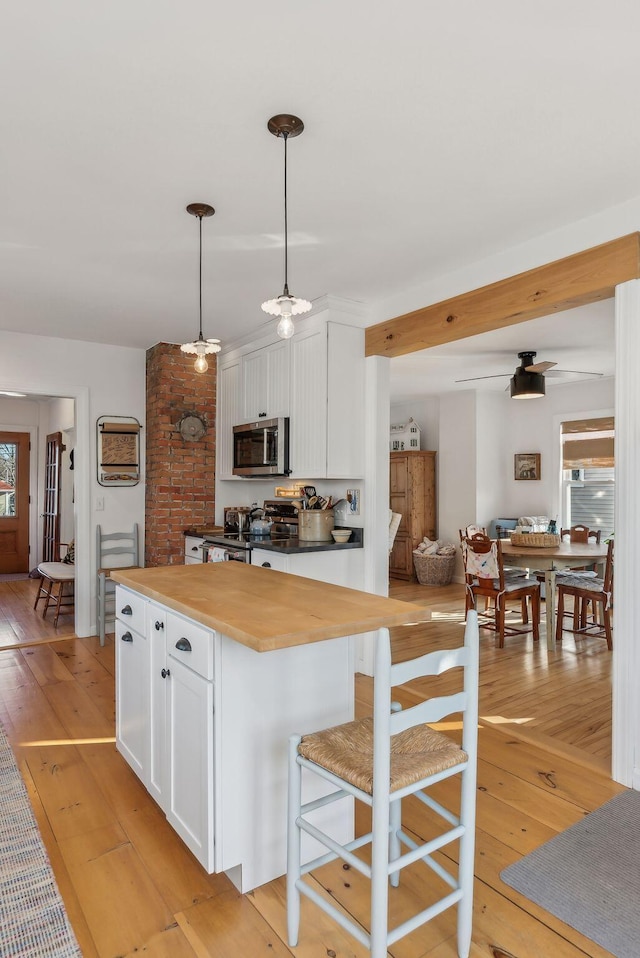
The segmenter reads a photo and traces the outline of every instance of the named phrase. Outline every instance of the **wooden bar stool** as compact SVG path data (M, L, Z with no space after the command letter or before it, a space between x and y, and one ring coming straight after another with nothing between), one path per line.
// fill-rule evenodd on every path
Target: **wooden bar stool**
M458 956L467 958L471 945L477 748L479 635L476 611L469 611L465 633L465 644L461 648L433 652L392 666L388 629L377 632L373 717L305 736L292 735L289 746L289 788L287 902L289 946L294 947L298 941L301 895L305 895L370 950L371 958L386 958L389 946L448 908L457 904ZM371 881L369 930L362 927L324 898L304 878L310 871L340 858ZM422 861L449 886L445 895L393 928L388 927L389 886L398 887L401 868ZM352 796L372 808L372 832L342 846L306 817L319 808ZM422 676L438 676L457 667L464 668L463 691L431 698L403 711L392 708L391 689ZM402 829L401 802L406 796L414 796L445 823L441 833L420 845ZM426 793L430 786L460 774L460 814L455 814ZM335 790L304 805L300 804L303 770L318 775ZM462 746L429 726L454 713L463 715ZM459 863L455 877L433 855L448 843L459 840ZM301 863L301 836L305 832L328 850L314 861ZM354 851L371 844L371 865Z

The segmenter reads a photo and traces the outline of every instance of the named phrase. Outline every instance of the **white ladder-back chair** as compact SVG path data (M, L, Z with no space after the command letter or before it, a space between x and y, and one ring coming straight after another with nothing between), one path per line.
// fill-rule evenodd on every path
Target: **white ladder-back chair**
M110 579L111 572L115 569L130 569L139 567L139 553L138 524L134 523L132 531L125 532L103 533L100 524L96 528L97 580L97 617L100 645L104 645L106 624L108 613L107 600L115 596L115 583Z
M468 613L463 647L432 652L391 666L389 631L381 628L377 633L373 717L305 736L292 735L289 744L289 788L287 902L289 947L298 943L301 894L308 897L369 950L372 958L386 958L389 946L451 906L457 905L458 956L467 958L471 945L477 750L479 632L476 612ZM369 931L362 927L317 893L304 878L310 871L340 858L371 881ZM398 887L402 868L420 860L446 882L451 891L398 926L388 929L389 884ZM352 796L372 808L372 832L342 846L305 819L315 809ZM463 668L463 691L431 698L403 711L391 703L391 689L422 676L438 676L453 668ZM412 794L445 822L444 832L419 846L402 828L401 801ZM429 787L458 773L461 777L460 815L453 814L426 792ZM330 794L301 806L302 770L317 774L337 789ZM450 715L462 713L462 746L429 726ZM432 856L434 852L459 839L459 865L455 877ZM308 863L301 864L301 836L303 832L318 840L328 852ZM371 865L355 854L355 850L371 843Z

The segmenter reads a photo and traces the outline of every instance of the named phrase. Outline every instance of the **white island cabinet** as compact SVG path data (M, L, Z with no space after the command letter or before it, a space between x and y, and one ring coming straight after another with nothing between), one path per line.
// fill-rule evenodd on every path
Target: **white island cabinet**
M286 873L287 748L291 733L312 731L351 720L354 706L354 672L349 635L425 617L424 608L247 564L230 562L115 571L117 586L117 747L162 808L173 827L207 871L225 872L243 893ZM329 806L316 810L318 827L330 829L338 842L348 842L354 833L353 815L345 808ZM315 775L303 780L304 802L321 797L323 786ZM139 657L128 655L138 644L122 640L133 624L142 632ZM303 848L307 861L318 853L311 840Z

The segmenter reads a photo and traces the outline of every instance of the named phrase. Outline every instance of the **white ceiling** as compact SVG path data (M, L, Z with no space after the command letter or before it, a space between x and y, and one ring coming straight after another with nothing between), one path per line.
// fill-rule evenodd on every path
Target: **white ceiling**
M210 202L217 214L204 222L204 334L228 342L269 322L258 305L282 290L282 143L267 133L266 120L277 112L294 112L305 120L305 134L289 143L290 289L310 300L329 293L369 304L479 258L640 194L640 125L635 121L640 73L640 4L635 0L526 0L366 2L362 0L252 0L235 4L196 0L112 0L105 2L32 0L4 5L0 38L3 154L0 188L0 328L146 348L158 341L183 342L197 334L197 222L184 211L190 201ZM565 319L554 317L528 338L524 325L500 332L477 347L476 374L515 369L517 350L530 347L570 368L594 368L573 349L581 337L553 339ZM464 371L460 343L431 351L439 366Z
M536 351L535 362L555 362L557 366L545 374L546 387L615 375L614 300L606 301L544 317L393 359L391 363L391 395L395 403L460 390L503 391L509 387L510 379L519 363L518 352ZM497 377L468 382L458 382L472 377Z

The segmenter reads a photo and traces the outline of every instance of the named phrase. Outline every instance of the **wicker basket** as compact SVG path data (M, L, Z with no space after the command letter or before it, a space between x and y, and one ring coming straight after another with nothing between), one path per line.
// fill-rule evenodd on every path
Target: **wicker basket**
M560 543L560 535L549 533L512 533L510 538L512 545L536 548L544 548L557 547Z
M425 585L443 586L451 584L455 567L456 555L419 554L413 553L413 560L416 574L419 583Z

